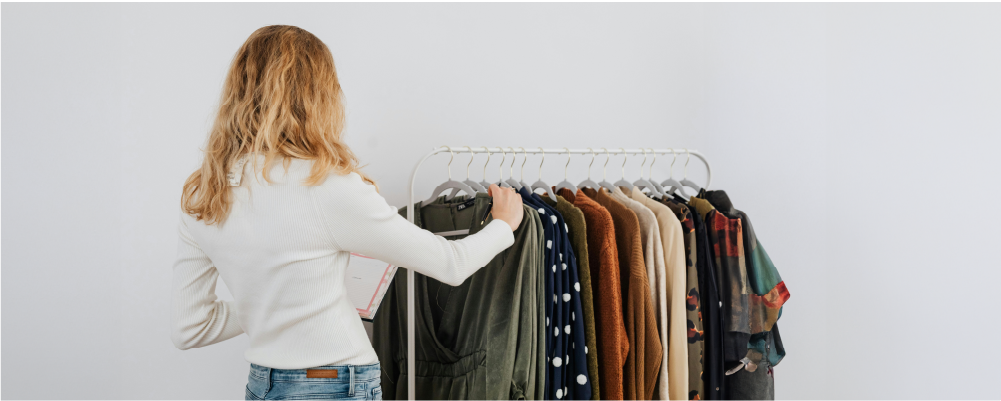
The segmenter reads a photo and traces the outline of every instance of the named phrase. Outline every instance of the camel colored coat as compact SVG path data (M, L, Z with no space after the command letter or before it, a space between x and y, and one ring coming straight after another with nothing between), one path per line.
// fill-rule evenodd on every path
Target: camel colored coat
M659 227L666 268L664 272L666 290L664 294L667 302L667 336L662 334L662 338L667 338L668 360L665 361L666 370L662 370L661 379L666 375L669 385L669 398L673 400L685 400L689 398L689 366L688 355L686 298L687 270L682 226L675 213L665 205L650 198L634 187L630 195L636 201L649 208L655 215Z
M642 244L648 279L655 309L659 338L661 342L663 353L653 394L651 400L664 400L669 398L668 363L669 358L668 325L669 314L665 276L666 269L663 248L658 221L653 211L639 201L632 199L631 192L627 194L619 187L615 187L611 194L616 199L635 212L640 223Z

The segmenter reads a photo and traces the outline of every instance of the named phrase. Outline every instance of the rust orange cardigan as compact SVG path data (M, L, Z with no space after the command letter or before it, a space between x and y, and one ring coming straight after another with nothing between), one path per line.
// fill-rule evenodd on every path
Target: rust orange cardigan
M596 191L586 187L582 192L602 206L611 214L614 226L622 290L624 322L630 350L626 357L626 362L623 372L623 400L647 400L652 399L663 355L663 346L660 341L652 296L645 265L638 217L634 212L614 199L603 189Z
M575 194L568 190L562 189L556 192L583 212L585 219L589 269L591 274L597 343L600 398L604 400L624 400L623 385L623 371L630 346L624 322L618 256L615 238L615 230L611 214L603 207L580 191Z

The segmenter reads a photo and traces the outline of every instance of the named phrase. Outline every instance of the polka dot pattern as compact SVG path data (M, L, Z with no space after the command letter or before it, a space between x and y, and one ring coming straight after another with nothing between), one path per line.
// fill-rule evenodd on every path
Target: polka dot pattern
M581 297L572 295L580 292L577 261L571 243L572 233L562 214L562 206L557 207L549 204L539 194L530 194L531 188L519 191L525 204L534 207L541 216L550 216L542 219L542 226L545 236L543 254L545 264L550 266L545 272L545 286L547 294L552 294L554 303L545 305L546 328L553 328L553 337L546 336L546 349L547 365L545 389L546 399L590 399L591 387L587 380L587 372L583 322L575 320L577 312L582 312ZM583 375L587 384L581 384L578 377ZM581 351L576 351L578 342L582 344Z

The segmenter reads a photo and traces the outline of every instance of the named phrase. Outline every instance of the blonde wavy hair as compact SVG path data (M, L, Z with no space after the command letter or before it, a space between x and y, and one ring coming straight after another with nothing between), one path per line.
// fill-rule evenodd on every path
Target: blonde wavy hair
M270 166L277 157L284 156L286 172L291 158L313 160L311 174L305 185L320 185L331 171L343 174L357 172L367 183L376 184L360 171L357 158L342 139L345 116L342 92L331 53L325 44L312 34L298 27L285 25L273 25L260 28L251 34L236 54L229 69L222 92L218 112L209 136L202 166L188 177L184 185L181 202L186 213L209 224L224 222L231 207L231 192L228 187L227 173L230 167L244 154L265 155L265 167ZM264 167L263 176L270 183L268 169ZM254 156L253 167L257 172L257 162Z

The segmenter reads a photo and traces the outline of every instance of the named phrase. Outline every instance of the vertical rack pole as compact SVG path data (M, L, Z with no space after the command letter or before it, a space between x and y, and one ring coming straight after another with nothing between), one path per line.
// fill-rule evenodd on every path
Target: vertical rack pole
M406 268L407 275L407 372L408 400L415 400L415 354L415 327L415 274L412 268ZM435 148L421 159L412 172L409 189L409 201L407 204L407 218L410 223L414 223L415 219L414 200L414 189L416 177L419 169L424 162L432 156L444 150L446 148Z

